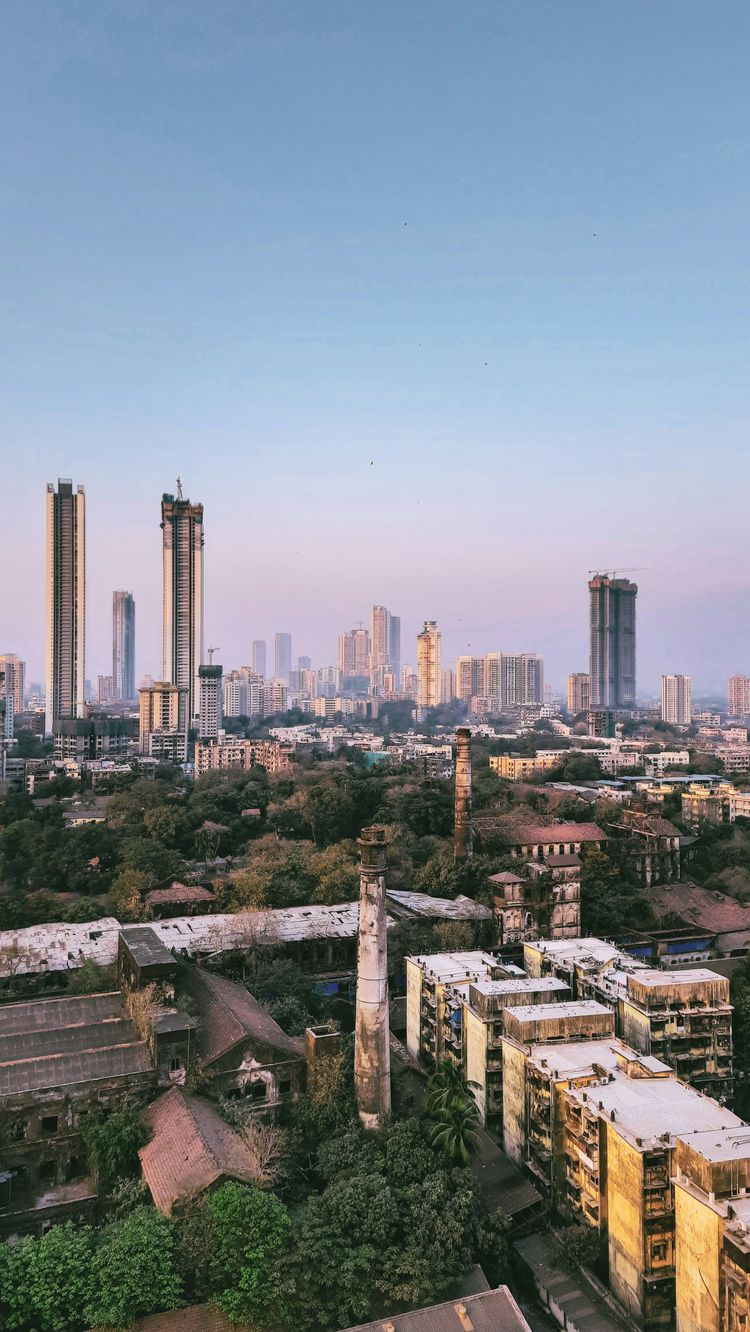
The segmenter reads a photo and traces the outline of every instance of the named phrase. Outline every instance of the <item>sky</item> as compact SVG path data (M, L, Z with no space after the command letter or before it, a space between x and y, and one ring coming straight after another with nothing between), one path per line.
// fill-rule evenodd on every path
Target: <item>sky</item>
M250 661L250 640L290 629L294 653L333 663L337 637L381 602L402 615L402 660L412 662L421 621L434 617L442 630L444 665L461 652L540 651L552 684L587 666L587 581L590 568L637 569L639 693L654 692L660 672L692 672L695 688L723 689L729 673L750 671L747 511L750 87L747 80L750 10L745 0L210 0L4 0L0 67L0 651L17 651L40 679L44 644L44 490L47 482L65 476L87 487L88 552L87 676L111 671L111 590L131 588L137 603L137 674L161 674L160 496L182 478L185 494L205 504L206 636L226 669Z

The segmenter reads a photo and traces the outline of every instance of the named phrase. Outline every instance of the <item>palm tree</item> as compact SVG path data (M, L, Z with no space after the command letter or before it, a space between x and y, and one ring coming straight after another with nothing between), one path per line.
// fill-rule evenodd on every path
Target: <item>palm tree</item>
M477 1082L467 1082L459 1065L448 1059L444 1059L429 1080L426 1110L428 1117L432 1117L456 1103L461 1104L468 1099L474 1103L468 1091L478 1087Z
M479 1116L475 1102L471 1096L465 1094L462 1101L456 1100L450 1105L431 1116L430 1139L433 1146L442 1150L452 1164L465 1166L470 1164L479 1147L479 1135L477 1129Z

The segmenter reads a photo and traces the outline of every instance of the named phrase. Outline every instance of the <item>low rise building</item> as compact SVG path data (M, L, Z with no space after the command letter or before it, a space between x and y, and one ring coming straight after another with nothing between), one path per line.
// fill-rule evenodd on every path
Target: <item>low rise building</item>
M490 757L489 761L490 769L501 778L512 781L524 781L536 775L553 769L561 764L565 755L565 750L531 756L522 756L518 754L506 754Z
M607 843L607 834L594 823L560 823L539 824L514 815L479 814L474 818L474 829L478 841L494 841L502 844L510 854L525 860L546 860L553 855L579 855L584 844L602 847Z
M93 717L73 719L56 719L53 723L54 755L56 761L72 761L77 763L126 755L130 752L132 729L128 719L116 718Z
M200 776L209 771L235 769L246 771L255 766L263 767L266 771L274 774L289 771L294 763L294 746L275 740L252 740L223 734L216 740L199 741L196 745L195 760L196 776Z
M691 756L686 748L681 750L663 750L656 752L643 754L642 759L647 776L652 777L661 776L672 768L689 766Z
M673 1155L675 1222L675 1269L677 1325L681 1332L743 1332L750 1324L750 1130L728 1129L710 1130L677 1139Z
M610 825L609 832L614 842L628 858L646 887L681 878L681 839L679 830L669 821L659 816L631 810L622 810L621 823Z

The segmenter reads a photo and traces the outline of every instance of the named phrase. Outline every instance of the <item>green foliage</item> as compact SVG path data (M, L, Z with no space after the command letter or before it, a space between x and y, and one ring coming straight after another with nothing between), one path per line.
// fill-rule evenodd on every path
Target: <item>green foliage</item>
M92 1285L93 1234L88 1227L77 1228L70 1222L61 1226L54 1226L40 1239L29 1237L14 1245L0 1245L0 1327L21 1332L78 1332L83 1326L83 1310L91 1295Z
M378 807L380 792L380 784L377 774L366 775L350 772L337 772L333 776L322 778L304 792L303 811L316 845L326 847L343 840L357 838L362 827L370 822Z
M557 1261L567 1271L574 1274L580 1266L595 1267L600 1257L600 1242L598 1232L594 1229L578 1224L573 1224L565 1227L556 1234L554 1241L554 1255Z
M78 969L70 973L68 985L68 993L72 995L81 995L107 992L117 989L117 978L115 965L99 965L91 959L86 959Z
M583 935L610 938L633 929L643 929L654 923L653 913L640 883L628 864L619 865L605 852L593 845L584 844L581 853L581 907Z
M211 1255L209 1267L209 1282L216 1302L232 1321L249 1321L258 1329L275 1326L286 1318L286 1307L281 1291L281 1272L291 1226L287 1209L278 1198L257 1188L229 1181L206 1199L206 1209L211 1227Z
M401 1304L424 1305L435 1301L476 1259L482 1247L501 1261L502 1227L494 1229L481 1211L470 1172L450 1169L444 1157L430 1147L426 1127L415 1119L391 1122L377 1137L365 1134L354 1120L320 1146L319 1167L325 1188L309 1200L295 1217L291 1251L285 1269L291 1320L300 1330L344 1327L373 1316L373 1308Z
M101 1191L106 1192L113 1188L118 1180L136 1175L139 1170L138 1150L147 1140L147 1134L137 1108L126 1106L104 1117L101 1113L87 1115L82 1121L81 1130Z
M153 1207L138 1207L103 1231L93 1259L92 1267L93 1287L85 1312L90 1324L99 1327L127 1328L137 1318L179 1307L183 1299L183 1289L176 1267L175 1237L173 1224Z

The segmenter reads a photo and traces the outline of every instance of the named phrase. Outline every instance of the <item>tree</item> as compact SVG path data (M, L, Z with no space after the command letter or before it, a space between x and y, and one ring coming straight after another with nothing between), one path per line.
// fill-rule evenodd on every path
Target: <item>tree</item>
M601 1247L598 1230L575 1223L565 1227L554 1237L554 1256L565 1270L574 1274L580 1266L595 1267L600 1257Z
M139 1169L138 1149L146 1143L148 1137L137 1107L126 1106L104 1117L99 1113L86 1115L81 1124L81 1130L101 1191L108 1192L119 1179L136 1175Z
M94 1237L90 1227L76 1228L71 1221L63 1225L54 1226L40 1238L27 1237L16 1245L0 1244L0 1326L10 1329L22 1329L37 1332L80 1332L83 1326L83 1310L91 1295Z
M144 900L144 896L150 885L149 876L142 871L131 868L123 868L113 881L110 892L113 909L120 921L130 922L145 920L147 914Z
M210 1283L216 1302L231 1321L250 1321L257 1330L274 1326L287 1317L280 1276L291 1225L286 1207L276 1196L251 1186L229 1181L208 1198L206 1208L211 1221L212 1257L210 1263Z
M86 959L78 969L70 973L68 984L68 994L80 995L109 992L118 988L117 983L116 969L114 964L102 965L97 964L91 959Z
M93 1290L85 1307L85 1316L94 1327L128 1328L135 1319L178 1307L184 1298L182 1284L176 1269L175 1236L173 1224L153 1207L143 1206L135 1209L121 1220L110 1225L103 1232L93 1260Z
M462 1100L453 1100L444 1107L430 1115L432 1144L443 1152L448 1160L454 1165L469 1165L479 1146L478 1124L479 1118L476 1105L471 1097L467 1096Z
M448 1059L444 1059L429 1080L426 1107L427 1117L431 1118L451 1108L457 1104L463 1105L469 1097L468 1091L478 1086L476 1082L466 1082L460 1065Z

